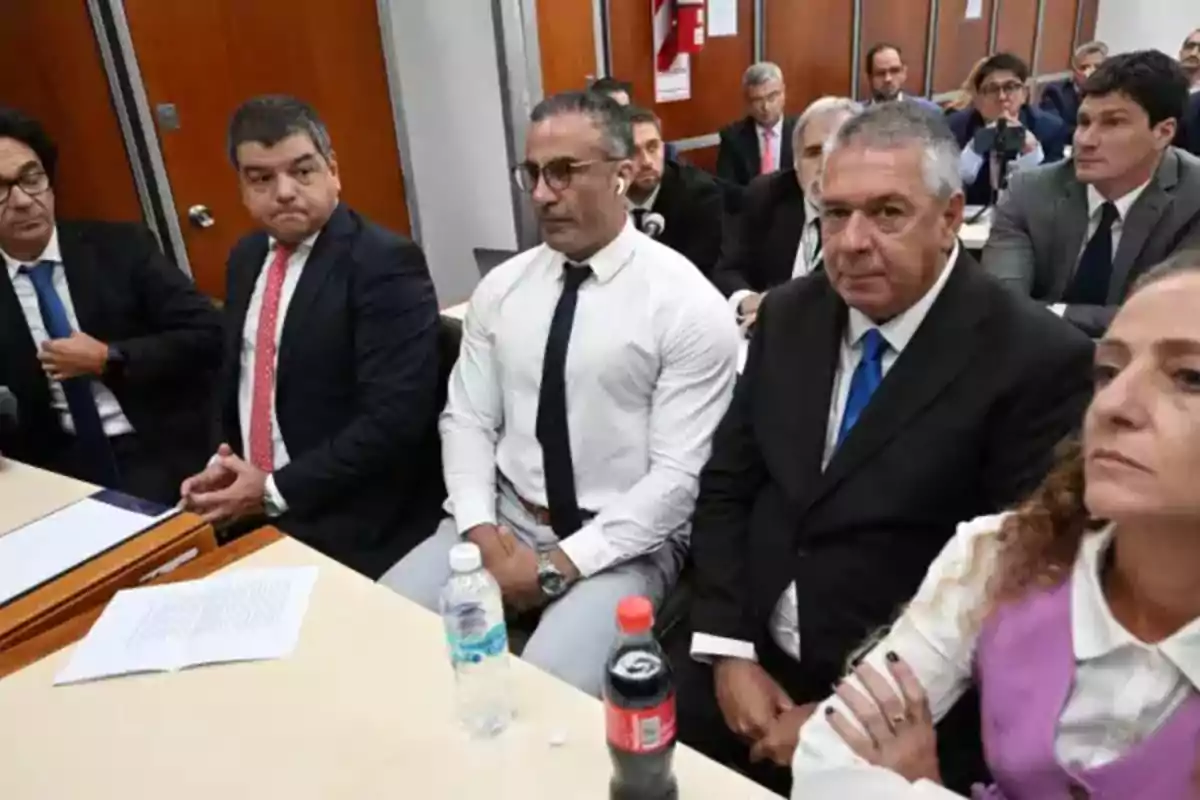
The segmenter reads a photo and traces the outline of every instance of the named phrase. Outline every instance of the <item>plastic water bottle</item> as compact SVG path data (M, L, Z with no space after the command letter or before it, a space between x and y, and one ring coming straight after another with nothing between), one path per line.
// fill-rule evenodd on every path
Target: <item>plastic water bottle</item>
M508 641L500 589L493 577L483 568L480 550L474 543L459 543L451 549L449 557L452 574L442 592L440 604L450 655L456 678L456 703L459 720L473 738L495 737L506 728L513 716L508 678Z

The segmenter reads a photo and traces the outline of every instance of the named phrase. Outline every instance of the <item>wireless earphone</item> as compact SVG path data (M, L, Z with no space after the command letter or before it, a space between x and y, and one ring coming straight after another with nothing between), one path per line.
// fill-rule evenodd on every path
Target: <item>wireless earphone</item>
M626 182L624 178L618 178L617 183L617 195L624 195L626 191L627 187Z

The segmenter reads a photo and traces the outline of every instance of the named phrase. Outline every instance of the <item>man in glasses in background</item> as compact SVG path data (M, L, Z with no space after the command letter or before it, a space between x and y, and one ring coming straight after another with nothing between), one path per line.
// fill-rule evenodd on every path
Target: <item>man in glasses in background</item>
M594 92L571 92L547 98L533 110L524 162L513 171L518 185L532 196L544 243L489 272L474 292L465 321L461 353L452 375L441 430L451 520L384 576L382 583L431 609L449 573L448 552L460 540L477 543L510 611L541 615L523 654L525 659L595 696L601 689L605 659L616 634L615 609L621 597L639 593L660 604L675 580L712 434L732 396L739 335L720 295L685 257L639 232L629 218L625 196L634 175L634 143L629 114L610 98Z
M1030 69L1021 59L1009 53L999 53L988 58L979 68L973 82L975 93L974 107L955 112L947 120L962 150L960 172L966 188L966 202L970 205L988 205L993 203L1000 188L1005 186L1003 171L1014 172L1044 163L1056 162L1063 158L1063 149L1069 142L1067 125L1055 115L1029 106L1027 84Z
M179 269L167 261L151 233L138 223L57 221L55 189L57 146L38 122L16 111L0 109L0 256L7 271L0 283L0 385L9 388L19 401L20 425L0 442L0 452L17 459L150 500L174 504L180 480L205 464L209 410L203 387L211 383L220 361L222 335L220 314Z

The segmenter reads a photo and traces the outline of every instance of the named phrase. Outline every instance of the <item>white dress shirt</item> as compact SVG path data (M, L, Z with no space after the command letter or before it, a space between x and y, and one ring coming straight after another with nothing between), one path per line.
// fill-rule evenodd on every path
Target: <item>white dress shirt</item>
M1071 693L1059 718L1054 748L1059 761L1085 770L1112 762L1163 724L1190 694L1200 688L1200 618L1155 645L1138 641L1113 616L1102 591L1101 564L1113 537L1111 528L1084 536L1071 575L1071 634L1076 666ZM980 626L968 624L971 613L985 601L987 580L995 566L997 534L1005 515L992 515L964 523L931 566L916 597L888 635L865 658L891 682L884 655L891 650L898 654L912 667L927 694L934 718L940 720L973 683L973 660ZM828 698L803 727L792 767L797 775L827 770L875 769L856 756L827 722L823 708L832 703L851 720L856 719L840 699Z
M862 339L869 330L876 327L888 345L882 359L882 370L885 378L917 331L948 280L959 254L959 247L956 243L941 274L925 295L904 312L879 326L855 308L850 308L835 375L822 464L827 466L833 455L849 394L852 376L862 357ZM796 585L792 582L780 598L771 616L769 627L772 637L784 652L799 660L801 654ZM756 648L752 642L731 639L696 631L691 642L691 654L701 660L722 656L756 660Z
M769 146L775 170L778 171L785 167L780 162L782 147L783 125L783 117L773 126L768 129L756 123L755 128L758 138L761 164ZM772 135L769 140L766 133L769 129Z
M20 268L26 265L0 250L7 267L7 271L36 348L40 351L44 343L50 340L41 313L32 279L20 273ZM116 397L100 380L92 380L90 384L105 436L112 437L134 433L134 428L124 414ZM53 286L63 304L73 331L79 331L80 327L69 288L60 249L56 228L42 254L27 265L32 266L43 261L55 263L52 278ZM63 429L70 434L75 434L75 427L61 383L47 378L51 395L51 404L59 414Z
M976 152L973 145L969 142L961 151L960 160L960 175L965 184L973 184L977 178L980 170L988 159ZM1037 166L1043 163L1045 157L1040 141L1030 153L1023 153L1012 161L1009 168L1012 173Z
M684 256L640 233L628 222L619 236L587 261L595 275L581 284L566 363L566 388L571 449L579 507L598 514L560 545L585 577L658 548L673 534L686 535L698 490L698 475L710 452L712 434L730 402L735 379L739 334L718 293ZM562 291L565 256L543 245L515 257L486 275L473 294L465 320L462 349L449 384L448 400L440 422L449 508L461 533L479 524L496 522L497 471L510 481L519 495L533 504L547 505L542 454L535 430L545 346L552 317Z
M630 210L640 209L648 211L652 210L655 202L660 192L662 184L660 182L642 203L635 202L626 194L626 201L627 205Z
M812 204L806 194L804 199L805 219L791 274L792 279L808 275L821 264L821 254L816 250L819 238L820 210ZM754 294L752 290L742 289L731 293L728 302L735 315L740 315L740 304L743 299Z
M259 320L271 265L279 243L271 237L264 264L257 277L247 310L242 333L239 361L238 407L244 454L250 453L250 431L253 403L256 350ZM289 306L305 266L320 232L317 232L299 244L289 258L281 290L275 335L276 370L278 366L279 346ZM290 459L278 422L272 386L271 420L274 469L278 470L287 465ZM287 511L287 504L278 489L272 475L267 477L266 488L276 512L281 513Z
M1112 253L1115 258L1119 245L1124 223L1131 209L1150 183L1147 181L1121 197L1112 201L1117 211L1118 217L1114 222L1111 229L1112 245ZM1078 259L1082 259L1083 254L1099 226L1102 216L1102 207L1106 200L1093 185L1087 185L1088 221L1087 233L1081 246ZM1061 317L1065 312L1067 304L1057 303L1049 307Z

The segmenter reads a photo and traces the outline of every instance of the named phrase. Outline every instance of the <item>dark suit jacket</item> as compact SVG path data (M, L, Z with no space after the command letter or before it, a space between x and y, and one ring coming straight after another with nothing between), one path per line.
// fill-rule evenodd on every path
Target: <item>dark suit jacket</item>
M142 456L161 466L177 484L202 468L211 453L209 442L213 382L222 357L222 318L209 299L200 294L187 276L165 258L150 230L133 223L58 222L59 245L72 302L82 332L125 351L127 361L123 376L103 379L135 430ZM21 426L13 438L0 444L4 454L45 468L63 470L59 461L69 441L52 406L49 384L36 356L35 345L11 283L5 273L0 282L0 385L9 385L20 403Z
M1182 119L1181 118L1174 145L1187 151L1194 155L1200 156L1200 92L1195 92L1190 95Z
M742 214L727 222L721 259L714 274L714 283L727 297L740 290L764 292L791 279L806 217L804 198L794 169L787 169L777 173L756 178L747 188Z
M711 277L720 254L724 203L722 191L711 176L694 166L668 161L664 165L663 177L651 211L661 214L666 222L660 241L686 257L707 277Z
M1045 84L1042 88L1039 108L1056 116L1066 125L1068 143L1073 136L1081 100L1078 89L1073 78L1069 77L1063 80Z
M819 699L841 675L848 654L899 611L959 522L1008 507L1038 483L1050 466L1054 445L1077 426L1091 393L1092 344L1082 333L1029 300L1007 292L963 252L942 292L842 446L822 471L833 384L848 311L822 272L794 281L769 293L760 309L746 364L731 405L715 435L711 458L702 473L691 541L695 568L694 631L756 643L767 642L769 616L790 582L798 583L802 655L795 665L814 696L792 698L798 703Z
M754 119L749 116L721 130L717 164L717 173L720 178L732 184L744 186L760 174L761 164L759 137ZM782 126L779 164L776 169L784 169L793 166L792 136L796 122L796 117L785 117Z
M1064 147L1070 143L1066 124L1055 115L1024 105L1019 114L1022 125L1034 135L1041 145L1044 157L1044 165L1062 160ZM982 117L974 108L966 108L950 115L947 120L961 148L967 148L978 130L986 125ZM966 188L966 202L975 205L990 205L993 201L993 194L990 183L990 172L985 161L975 181Z
M411 242L368 221L341 204L314 244L287 311L277 356L275 411L291 462L275 472L275 482L289 509L277 524L290 535L375 579L432 530L443 496L435 424L438 383L438 309L434 288L421 250ZM249 301L268 253L268 236L257 232L239 241L229 256L227 302L227 368L222 401L222 438L240 453L243 446L238 403L239 355Z
M1087 188L1076 179L1073 162L1063 162L1014 175L1007 195L995 210L989 239L982 255L984 268L1016 292L1047 304L1060 303L1071 285L1088 231ZM1169 147L1153 179L1132 207L1123 225L1114 260L1107 305L1098 306L1074 305L1067 307L1066 317L1092 336L1101 336L1138 276L1179 249L1200 245L1200 159Z

